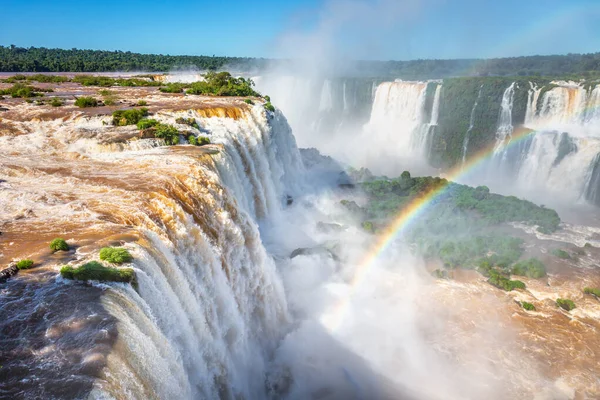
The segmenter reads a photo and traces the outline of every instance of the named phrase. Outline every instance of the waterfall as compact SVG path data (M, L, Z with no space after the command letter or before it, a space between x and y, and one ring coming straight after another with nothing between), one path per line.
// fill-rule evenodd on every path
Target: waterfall
M331 80L325 80L322 87L321 92L319 104L319 112L330 112L333 108L333 98Z
M55 227L71 234L66 238L74 243L88 243L86 250L77 253L77 265L97 257L97 249L122 237L134 238L124 244L134 256L133 264L139 285L137 290L126 284L97 284L103 290L101 305L116 321L119 336L113 349L105 357L101 338L97 345L86 340L81 341L81 369L89 362L104 362L106 372L94 380L93 398L119 393L130 398L164 399L169 398L264 398L268 396L265 381L267 363L285 332L289 319L284 291L273 260L263 246L256 221L267 220L277 214L287 196L302 191L303 167L291 130L281 113L268 114L258 105L232 112L235 117L208 117L210 110L156 113L155 118L172 124L180 116L195 118L202 132L210 137L213 144L205 148L187 146L152 148L134 151L106 152L90 143L114 131L114 127L103 127L101 116L84 128L85 121L73 119L57 124L38 122L34 131L15 140L11 137L0 138L0 147L10 146L19 153L10 157L0 156L2 175L9 176L8 189L0 192L0 199L9 217L26 207L32 211L19 222L29 230L31 249L48 246L44 235L35 243L38 227ZM63 353L60 343L53 345L49 335L47 368L57 368ZM55 278L47 284L66 294L78 284ZM66 149L88 149L84 157L56 158L56 154L66 153ZM39 318L39 324L58 324L50 318ZM67 378L63 383L68 388L76 384Z
M437 84L434 95L434 98L432 106L430 122L422 127L422 130L417 148L422 151L425 158L427 161L430 158L433 141L433 137L435 133L435 130L438 124L439 114L439 109L441 94L442 86L441 84Z
M347 94L346 87L346 82L344 79L343 86L343 111L344 113L348 112L349 107L348 106Z
M494 148L494 152L497 153L501 151L506 143L509 142L512 137L513 130L512 113L515 89L515 83L513 82L504 92L502 99L500 113L498 123L498 128L496 134L496 144Z
M481 85L478 92L478 95L474 104L471 111L470 116L469 126L465 134L465 137L463 142L462 165L464 165L466 161L467 149L468 151L469 136L471 132L474 127L474 121L475 113L479 100L481 96L483 85Z
M372 139L386 143L386 146L394 146L397 156L415 154L424 155L426 151L423 146L423 134L425 111L425 106L427 82L410 82L398 81L396 82L385 82L380 84L377 89L372 109L370 120L367 126L367 131L374 132Z
M527 106L526 111L524 124L527 126L531 126L534 122L535 115L537 114L537 105L539 101L539 97L543 88L544 87L539 87L535 84L529 81L530 88L528 92Z

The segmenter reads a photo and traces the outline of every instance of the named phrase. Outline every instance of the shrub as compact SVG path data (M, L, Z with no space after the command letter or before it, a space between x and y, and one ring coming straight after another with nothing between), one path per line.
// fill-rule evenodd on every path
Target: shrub
M273 105L269 102L267 102L264 106L265 109L272 112L275 112L275 109Z
M589 294L597 297L600 298L600 288L593 288L588 287L584 288L584 294Z
M363 221L361 225L362 229L370 233L374 233L375 231L375 230L373 222L369 221Z
M523 307L522 308L528 311L536 311L536 307L531 303L523 301L519 304Z
M591 243L587 242L586 242L584 246L584 248L591 248L593 247Z
M254 102L250 99L245 99L244 101L245 103L250 105L254 105Z
M433 277L437 278L438 279L448 279L449 277L448 271L447 271L444 269L436 269L431 273Z
M66 279L83 281L94 280L102 282L116 282L131 283L135 284L135 276L133 268L123 268L119 269L105 266L98 262L92 261L75 268L68 266L63 266L60 271L61 276Z
M180 93L184 91L182 90L188 86L188 85L180 83L168 83L167 85L159 88L160 91L164 93Z
M527 260L519 262L512 267L512 274L533 278L537 279L546 276L546 271L545 267L543 263L537 259L532 258Z
M148 108L139 108L141 109L118 110L113 112L113 119L112 123L116 126L120 126L133 125L138 123L143 118L148 115Z
M114 264L121 264L126 262L130 262L133 258L129 252L124 248L110 247L106 247L101 249L99 255L100 259Z
M155 126L158 124L158 121L154 119L141 119L137 124L137 128L141 130L142 130L154 127Z
M265 94L264 98L266 102L270 103L271 101L270 96L266 95Z
M522 281L516 280L510 280L507 278L492 270L490 274L490 277L487 282L498 288L509 291L516 289L525 289L526 285Z
M50 248L53 252L60 251L68 251L69 247L66 241L62 238L56 238L50 242Z
M170 125L162 124L157 124L155 127L155 137L159 138L164 139L167 145L177 145L179 142L179 134L178 130L174 127Z
M144 100L139 100L136 105L139 106L146 106L147 104L148 103Z
M16 265L19 270L28 269L32 267L34 263L33 260L27 259L23 259L23 260L18 261Z
M105 89L98 91L98 93L102 96L109 96L113 95L113 92L109 90Z
M200 146L206 145L211 143L210 139L208 137L204 136L198 136L197 139L197 145Z
M192 145L197 146L198 144L196 137L194 135L190 135L188 138L188 142Z
M63 102L60 98L55 97L51 99L50 104L50 105L54 107L58 107L63 106L64 103Z
M20 83L16 83L10 88L4 90L0 90L0 95L9 95L14 98L30 98L34 97L43 96L43 94L38 92L45 91L52 91L50 90L45 90Z
M577 307L576 306L575 304L572 300L559 298L556 301L557 306L558 306L562 308L567 311L571 311L572 310Z
M104 104L108 106L112 106L116 104L117 100L117 98L113 96L109 96L104 98Z
M571 259L571 257L569 253L561 249L554 249L553 251L552 249L552 254L557 257L563 259Z
M179 124L182 124L187 125L199 130L200 128L195 119L193 118L187 118L179 117L181 118L177 118L175 122Z
M83 96L76 99L75 104L77 106L81 108L95 107L98 106L98 102L95 98L91 97L87 97Z

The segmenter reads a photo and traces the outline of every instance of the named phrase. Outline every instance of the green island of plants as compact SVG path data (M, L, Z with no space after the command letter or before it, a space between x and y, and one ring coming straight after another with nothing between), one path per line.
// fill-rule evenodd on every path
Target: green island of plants
M133 268L119 268L107 267L96 261L92 261L75 268L68 266L63 266L60 271L61 276L66 279L84 281L93 280L103 282L113 282L130 283L135 285L135 274Z
M570 299L566 299L558 298L556 301L557 306L558 306L567 311L571 311L572 310L577 307L576 306L575 303L571 300Z
M34 265L34 261L30 259L24 259L19 261L18 261L16 265L19 270L29 269L30 268Z
M68 251L69 247L66 241L62 238L56 238L51 241L50 245L50 249L54 252L59 251Z
M536 311L536 307L531 303L524 301L523 300L520 304L522 308L528 311Z
M118 126L135 125L148 115L148 108L141 108L137 109L133 109L123 110L118 110L113 112L112 117L113 115L112 125Z
M499 274L498 272L492 271L490 276L487 282L496 287L502 289L506 291L511 291L515 289L525 289L526 285L522 281L516 280L511 280Z
M600 288L595 288L588 287L584 288L584 293L592 295L598 298L600 298Z
M539 260L534 258L530 258L530 259L519 262L515 264L512 268L512 274L516 275L525 276L531 278L538 279L546 276L546 269L544 264Z
M100 250L99 254L99 258L104 261L114 264L120 264L132 261L133 257L132 256L127 249L123 248L115 247L105 247Z
M37 88L32 86L19 83L17 83L8 89L0 90L0 96L5 95L9 95L14 98L25 98L25 99L44 96L43 92L52 92L52 89L45 89Z
M75 102L75 106L79 107L80 108L97 107L99 103L98 104L98 100L92 97L86 96L81 96L83 97L78 97Z

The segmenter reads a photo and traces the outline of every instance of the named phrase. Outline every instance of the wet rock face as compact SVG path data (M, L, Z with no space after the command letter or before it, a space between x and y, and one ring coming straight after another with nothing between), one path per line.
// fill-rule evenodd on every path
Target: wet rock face
M18 270L16 263L11 263L7 268L0 270L0 282L4 282L9 278L17 274Z

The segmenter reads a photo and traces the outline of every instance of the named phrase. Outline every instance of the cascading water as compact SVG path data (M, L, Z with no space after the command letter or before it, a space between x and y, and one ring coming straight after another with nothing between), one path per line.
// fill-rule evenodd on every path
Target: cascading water
M474 120L475 114L479 100L481 96L483 85L481 85L479 89L477 97L470 114L469 126L467 130L463 141L462 164L464 166L468 149L469 140L470 134L474 127Z
M278 112L270 116L259 105L248 110L237 112L238 118L207 118L202 110L179 113L160 112L155 118L172 124L180 116L195 118L201 130L211 136L212 149L192 148L152 149L138 151L106 152L107 144L98 144L98 139L108 140L109 135L125 133L127 129L104 128L97 117L91 125L76 118L57 125L50 123L31 123L36 132L21 137L0 137L0 146L5 147L10 140L14 155L0 155L0 170L7 178L0 194L10 240L21 241L39 231L39 243L32 241L31 250L48 240L41 232L55 226L86 244L69 261L78 264L97 256L97 247L126 236L137 240L125 244L133 255L139 290L123 284L97 285L105 291L95 297L107 314L114 318L119 335L109 353L86 343L68 351L79 370L88 371L90 362L101 366L89 392L96 398L119 393L131 398L262 398L268 396L264 381L267 363L288 322L286 299L274 263L264 250L256 222L277 214L287 195L292 196L301 190L303 167L289 126ZM66 347L49 335L38 345L46 351L38 354L32 362L46 362L49 368L60 368ZM43 285L54 292L53 297L59 299L76 286L52 275ZM42 330L53 331L64 325L63 316L49 314L37 322ZM3 367L15 390L20 390L18 364L5 360ZM62 381L67 398L80 392L83 385L69 379ZM50 384L42 373L36 389L29 385L26 393L36 398ZM81 156L69 160L53 155L64 153L66 149L79 149ZM30 210L23 218L18 217L25 208ZM19 310L25 316L28 308Z
M440 100L442 88L442 84L437 84L435 89L431 112L430 120L428 124L423 125L419 133L419 137L413 139L413 146L417 151L421 151L425 160L430 158L433 141L433 137L435 134L435 130L438 125Z
M512 118L512 112L514 99L515 85L514 81L505 91L502 98L501 107L498 124L498 127L496 135L496 143L494 149L495 154L502 152L505 146L511 139L514 128Z

